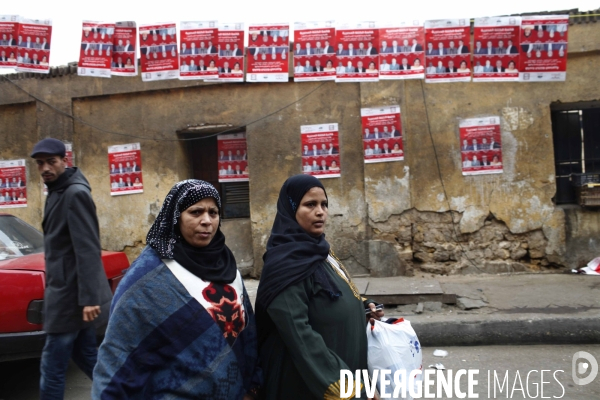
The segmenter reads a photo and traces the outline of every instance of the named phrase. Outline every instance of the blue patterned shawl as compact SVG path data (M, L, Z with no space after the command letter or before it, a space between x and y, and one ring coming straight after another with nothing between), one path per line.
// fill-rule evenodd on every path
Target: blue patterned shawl
M244 305L248 324L231 347L224 337L221 329L201 304L189 294L151 247L146 247L119 284L112 303L111 314L105 338L99 350L98 362L94 371L92 394L92 399L163 399L178 398L222 400L242 399L244 394L254 392L260 384L261 375L257 360L256 325L251 305L244 287Z

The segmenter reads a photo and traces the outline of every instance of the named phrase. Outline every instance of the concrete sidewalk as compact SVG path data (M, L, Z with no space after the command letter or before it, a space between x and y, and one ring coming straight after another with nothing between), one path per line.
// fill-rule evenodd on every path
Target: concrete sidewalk
M425 302L418 308L424 308L421 313L415 312L417 304L397 306L385 305L386 317L403 317L410 321L424 346L455 346L478 345L519 344L571 344L600 343L600 276L540 273L536 274L515 274L456 276L437 276L430 278L397 277L379 278L359 278L355 280L363 287L366 279L372 285L381 280L389 287L391 282L401 288L430 280L432 284L438 283L445 294L457 296L458 304L450 305L439 302ZM245 280L246 286L253 303L258 284L257 280ZM470 307L481 307L472 309L461 309L459 305Z

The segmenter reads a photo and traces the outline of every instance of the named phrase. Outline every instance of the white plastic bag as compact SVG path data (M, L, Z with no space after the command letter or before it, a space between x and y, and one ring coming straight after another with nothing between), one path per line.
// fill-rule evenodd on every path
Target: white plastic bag
M396 371L404 370L406 397L402 397L401 389L398 396L392 396L392 398L412 400L409 389L409 377L412 370L422 370L422 349L416 334L409 321L402 319L393 324L376 321L373 329L370 323L367 324L368 352L368 364L369 374L372 378L374 370L379 370L379 375L383 369L391 370L391 375L386 378L392 382L384 391L389 394L393 394L396 386L393 377ZM414 380L413 393L421 393L422 374L418 374ZM381 379L377 377L377 390L382 393L380 385Z

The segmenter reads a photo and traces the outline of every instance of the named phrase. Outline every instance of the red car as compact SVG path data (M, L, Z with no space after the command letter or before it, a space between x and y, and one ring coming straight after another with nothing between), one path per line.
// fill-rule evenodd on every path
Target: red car
M0 361L39 357L45 342L45 333L42 329L45 280L45 267L43 237L42 233L18 218L7 214L0 214ZM129 266L128 258L121 252L108 252L102 251L102 259L106 275L113 293ZM107 310L101 313L97 326L99 332L103 332L107 324L108 314Z

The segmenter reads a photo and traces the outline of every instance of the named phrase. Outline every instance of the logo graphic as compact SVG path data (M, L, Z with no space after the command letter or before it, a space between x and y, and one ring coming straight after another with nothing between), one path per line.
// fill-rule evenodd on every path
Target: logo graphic
M572 360L572 377L575 384L582 386L586 385L590 383L595 379L598 374L598 363L596 359L590 353L583 351L579 351L574 354ZM579 378L578 375L584 375L589 369L590 371L588 376L584 378ZM586 361L581 361L581 359L585 359Z

